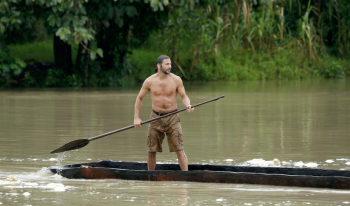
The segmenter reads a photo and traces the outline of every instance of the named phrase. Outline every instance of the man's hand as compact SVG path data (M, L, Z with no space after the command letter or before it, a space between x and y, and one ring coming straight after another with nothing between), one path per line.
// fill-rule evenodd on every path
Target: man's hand
M136 128L140 128L141 126L142 120L138 117L136 118L134 118L134 125Z
M194 108L191 108L191 105L188 105L186 108L187 112L189 113L193 112Z

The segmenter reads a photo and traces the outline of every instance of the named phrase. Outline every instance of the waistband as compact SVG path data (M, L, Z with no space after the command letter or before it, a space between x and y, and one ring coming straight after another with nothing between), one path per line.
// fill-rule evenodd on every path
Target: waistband
M167 115L167 114L177 111L177 109L174 110L170 112L166 113L162 113L156 112L156 111L152 109L152 112L158 115L159 116Z

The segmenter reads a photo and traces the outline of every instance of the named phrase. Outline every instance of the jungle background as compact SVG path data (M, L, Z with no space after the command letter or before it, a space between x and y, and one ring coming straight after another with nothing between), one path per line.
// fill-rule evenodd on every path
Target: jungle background
M141 82L154 72L157 57L162 54L170 55L173 65L173 72L187 81L219 81L301 79L318 78L345 78L350 75L350 3L346 0L130 0L0 0L0 87L103 87L126 86Z

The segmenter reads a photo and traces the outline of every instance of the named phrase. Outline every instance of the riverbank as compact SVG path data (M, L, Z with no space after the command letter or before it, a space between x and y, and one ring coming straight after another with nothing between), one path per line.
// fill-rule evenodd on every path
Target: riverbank
M302 53L299 53L297 49L287 49L279 51L273 54L266 52L246 52L238 50L214 53L212 51L207 58L196 59L188 53L184 52L179 54L173 62L173 72L181 77L186 81L215 81L219 80L230 81L255 80L287 80L321 78L334 78L341 79L350 76L350 61L334 57L329 55L324 55L316 60L310 59ZM5 84L4 79L0 82L2 87L78 87L83 85L83 77L81 72L75 72L71 75L66 75L59 69L54 67L53 44L51 40L17 45L9 45L10 52L11 56L22 59L27 63L27 67L15 78L7 81L13 82ZM101 65L92 64L91 68L89 86L95 87L104 86L125 86L134 84L136 82L141 82L146 78L154 73L156 58L160 55L165 53L152 46L146 44L143 48L135 49L128 56L128 61L131 67L121 76L115 76L112 81L109 75L99 75ZM72 59L75 61L78 49L77 46L72 46Z

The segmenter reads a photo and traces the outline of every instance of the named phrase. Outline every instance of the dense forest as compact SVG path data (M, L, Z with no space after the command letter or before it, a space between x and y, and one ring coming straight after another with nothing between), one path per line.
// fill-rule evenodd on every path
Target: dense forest
M0 87L90 87L125 86L140 82L153 73L157 57L162 54L170 55L173 65L173 72L187 81L238 80L262 80L324 78L345 78L350 75L350 3L346 0L161 0L0 0Z

